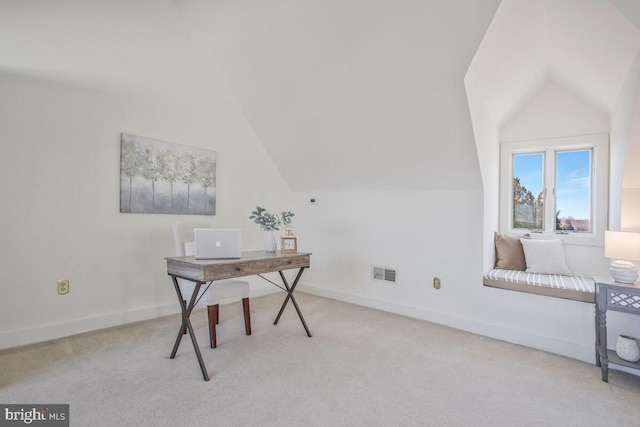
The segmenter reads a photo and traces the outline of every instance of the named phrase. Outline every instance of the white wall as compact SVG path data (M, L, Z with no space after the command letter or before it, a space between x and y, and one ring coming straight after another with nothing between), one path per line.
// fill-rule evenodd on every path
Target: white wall
M497 179L498 135L511 139L543 138L577 134L609 132L608 115L550 81L499 130L491 123L472 93L468 93L472 114L485 119L473 124L476 135L484 138L478 146L478 155L483 176L484 191L356 192L305 192L296 194L296 232L300 237L300 249L312 252L312 266L306 274L300 290L415 317L579 359L592 363L594 351L593 305L584 303L483 287L482 276L487 260L492 260L492 230L485 230L485 225L497 223L497 206L484 206L488 202L498 202L498 187L491 184ZM579 275L608 275L608 265L601 247L572 246L567 248L568 263ZM398 284L386 284L371 279L371 264L399 269ZM612 341L618 333L640 333L640 325L631 325L615 314L609 317L609 331ZM442 288L436 291L431 284L434 276L442 278ZM309 198L319 199L319 205L310 205ZM483 218L483 212L496 215L492 218Z
M312 252L312 265L303 277L300 290L319 295L422 319L492 337L592 362L594 338L593 305L577 302L485 287L482 283L483 195L481 191L434 191L430 192L313 192L297 194L295 232L299 237L301 250ZM399 271L397 285L371 280L371 264L395 268ZM431 286L434 275L442 279L442 288L438 291ZM319 205L309 205L308 198L319 199ZM612 334L617 329L610 324Z
M563 137L568 136L601 133L608 133L610 129L610 122L608 113L599 109L584 99L566 89L552 80L548 80L542 87L517 110L500 125L500 138L501 142Z
M640 96L638 96L638 83L639 74L637 61L634 73L630 75L627 91L621 95L621 106L621 113L627 113L628 122L622 122L627 126L622 129L628 132L621 132L621 139L624 143L623 149L618 150L619 163L624 164L624 168L616 173L620 201L619 205L620 209L616 218L619 222L611 224L613 230L619 230L640 232L640 170L637 166L640 162Z
M3 260L3 296L0 300L0 349L176 312L179 307L162 258L174 255L171 226L174 221L205 221L219 227L243 227L243 249L261 249L264 235L247 217L257 203L274 210L288 209L291 195L286 183L257 140L211 61L201 58L182 31L174 8L166 1L110 2L97 5L79 1L59 2L46 20L20 2L3 13L2 34L24 47L24 52L4 44L0 50L0 139L4 153L0 157L0 193L3 199L0 255ZM210 217L119 213L120 131L213 150L218 152L217 185L217 215ZM62 278L70 279L70 294L63 296L56 295L56 281ZM252 279L253 295L272 291L269 286ZM112 68L107 74L84 54ZM47 10L47 1L29 3Z
M483 271L489 271L495 264L494 232L499 231L499 192L494 190L499 188L500 155L499 144L499 129L484 105L473 91L472 86L465 78L470 113L472 120L477 154L481 172L483 187L483 212L484 216L483 229Z

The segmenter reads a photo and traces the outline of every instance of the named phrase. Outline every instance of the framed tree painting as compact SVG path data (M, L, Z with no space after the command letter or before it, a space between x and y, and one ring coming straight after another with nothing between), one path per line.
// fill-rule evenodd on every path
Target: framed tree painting
M199 215L215 215L216 209L216 152L208 150L122 133L121 138L120 203L120 213L188 214Z

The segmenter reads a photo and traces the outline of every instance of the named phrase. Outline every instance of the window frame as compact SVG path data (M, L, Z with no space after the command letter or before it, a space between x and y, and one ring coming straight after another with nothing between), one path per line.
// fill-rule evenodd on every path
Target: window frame
M568 244L598 246L604 245L604 235L608 222L609 159L609 134L604 134L586 135L526 141L503 142L500 146L500 169L499 180L500 184L499 205L499 228L501 233L518 234L530 233L529 229L513 229L513 155L544 152L543 169L543 191L545 191L544 208L544 228L542 232L534 231L536 238L549 239L560 239ZM560 151L592 149L591 180L591 232L571 233L555 231L556 198L555 194L556 176L556 152ZM547 166L549 159L553 159L551 172L547 172Z

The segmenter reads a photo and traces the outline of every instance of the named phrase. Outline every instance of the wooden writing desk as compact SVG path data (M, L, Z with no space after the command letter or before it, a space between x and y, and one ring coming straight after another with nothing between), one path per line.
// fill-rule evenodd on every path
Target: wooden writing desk
M308 336L312 336L295 299L293 293L304 270L310 266L310 253L291 253L283 254L279 252L270 253L262 251L252 251L250 252L242 252L240 259L215 260L197 260L192 257L166 257L168 275L172 278L182 312L182 323L171 354L171 359L175 358L176 353L181 341L184 328L188 330L204 378L207 382L209 378L189 317L197 301L197 297L202 285L212 281L234 278L252 275L257 275L288 293L274 322L277 324L287 304L291 300L303 325ZM195 282L194 290L186 307L183 303L183 299L177 280L179 278ZM283 287L263 277L263 273L278 272L283 283ZM282 271L295 268L299 269L294 281L290 286Z

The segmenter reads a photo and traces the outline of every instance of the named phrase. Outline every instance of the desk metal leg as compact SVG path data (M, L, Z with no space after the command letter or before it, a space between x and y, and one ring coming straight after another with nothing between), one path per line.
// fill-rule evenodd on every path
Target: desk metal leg
M177 280L175 276L171 276L174 284L182 314L182 321L170 358L174 359L182 339L184 328L187 328L205 381L209 381L210 379L205 366L189 317L194 307L200 289L203 283L201 282L195 282L194 290L189 303L186 308L182 302L183 299Z
M284 301L280 310L274 322L276 326L287 304L291 300L304 327L308 337L313 337L307 325L296 301L293 293L303 272L305 267L301 267L291 287L289 285L282 271L279 271L280 276L287 290L287 296Z

